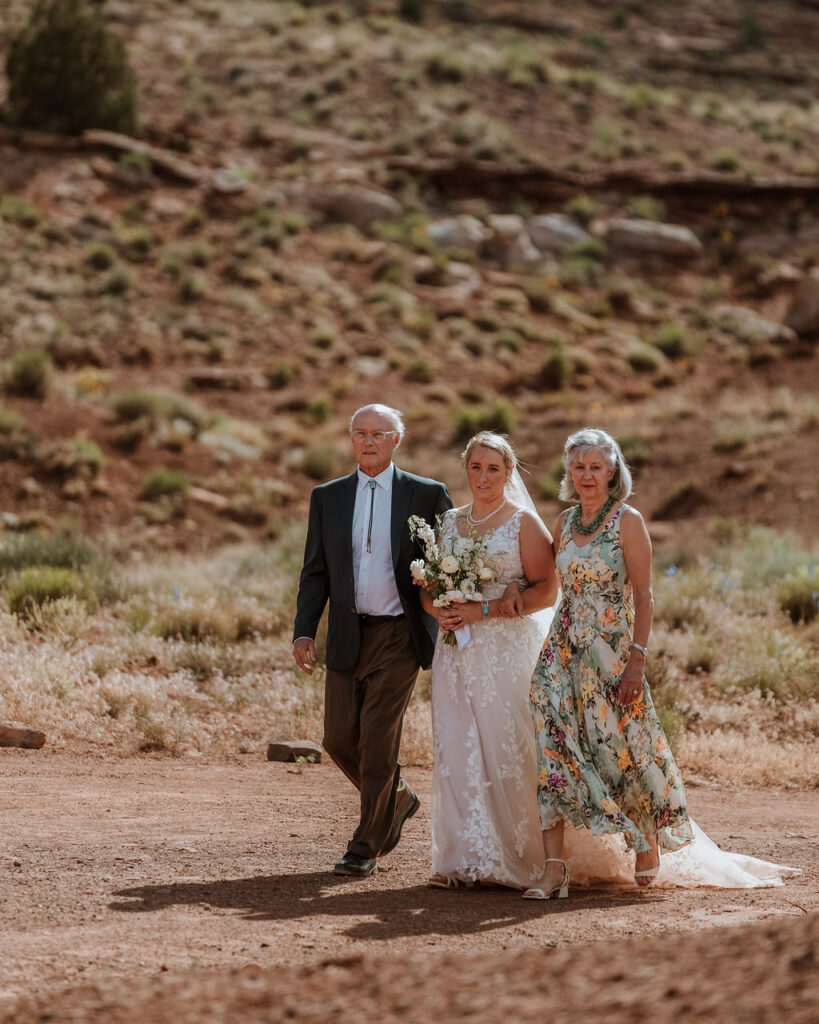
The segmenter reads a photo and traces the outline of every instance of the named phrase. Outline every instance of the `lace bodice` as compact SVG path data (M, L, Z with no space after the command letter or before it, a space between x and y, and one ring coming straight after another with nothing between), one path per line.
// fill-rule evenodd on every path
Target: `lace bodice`
M487 535L487 555L498 574L497 580L483 588L483 597L490 599L500 597L511 580L520 578L524 575L519 542L521 518L525 510L519 507L501 526ZM441 538L455 538L469 535L458 530L460 509L452 509L445 513L441 526ZM461 517L461 524L466 525L465 517Z

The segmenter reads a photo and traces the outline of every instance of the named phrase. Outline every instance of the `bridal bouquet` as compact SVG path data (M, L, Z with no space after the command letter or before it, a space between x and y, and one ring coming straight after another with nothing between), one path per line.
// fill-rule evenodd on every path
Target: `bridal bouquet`
M418 516L411 516L408 521L411 536L422 546L424 557L414 560L410 566L413 582L427 590L432 595L434 607L446 607L454 603L482 600L482 587L497 580L497 573L487 555L488 533L481 537L445 537L438 544L433 530L425 520ZM447 631L443 641L449 645L468 646L471 641L469 626L465 625L454 633Z

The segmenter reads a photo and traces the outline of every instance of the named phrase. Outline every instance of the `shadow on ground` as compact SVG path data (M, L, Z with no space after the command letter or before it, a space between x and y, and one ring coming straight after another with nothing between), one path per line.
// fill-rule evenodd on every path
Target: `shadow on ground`
M568 900L523 901L517 892L501 888L481 888L466 891L444 892L421 885L389 889L364 887L368 884L319 872L218 880L209 882L138 886L117 891L118 900L109 904L112 910L129 913L150 913L176 906L197 906L237 911L250 920L306 921L313 917L356 918L342 934L358 939L391 940L401 936L446 935L471 935L572 911L626 906L633 903L662 902L665 894L638 894L625 891L605 892L584 891L570 896ZM458 913L453 915L453 905L457 905Z

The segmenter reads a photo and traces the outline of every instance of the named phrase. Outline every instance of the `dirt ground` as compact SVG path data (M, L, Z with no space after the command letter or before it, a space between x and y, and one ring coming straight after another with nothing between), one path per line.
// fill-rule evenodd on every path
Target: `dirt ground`
M813 1021L819 1001L819 798L815 792L688 788L694 817L721 846L803 868L804 874L782 888L745 891L571 891L569 900L530 904L504 889L448 893L428 889L430 772L411 767L406 774L424 802L396 850L372 879L349 881L329 873L355 821L356 799L334 767L267 764L257 753L241 759L115 759L58 752L1 750L4 784L0 802L0 1024L50 1021L171 1021L401 1019L534 1019L559 997L560 1020L581 1008L625 1021L687 1012L686 1020L770 1020Z

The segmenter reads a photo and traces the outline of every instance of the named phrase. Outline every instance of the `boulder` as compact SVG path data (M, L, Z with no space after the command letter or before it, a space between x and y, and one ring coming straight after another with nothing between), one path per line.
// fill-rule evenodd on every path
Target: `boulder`
M13 747L33 749L39 749L43 747L46 741L46 735L42 732L21 723L5 721L0 721L0 747Z
M602 224L602 233L608 245L614 252L639 256L657 256L673 259L695 259L703 254L703 244L689 228L679 225L660 223L642 219L616 218Z
M287 740L277 740L269 742L267 750L267 761L295 762L299 758L310 760L315 763L320 763L322 756L322 747L318 742L306 740L291 741Z
M364 227L378 221L387 221L399 219L404 215L404 209L398 201L388 194L373 189L338 184L331 186L323 190L314 197L314 204L324 211L326 215L340 221Z
M443 248L458 248L477 252L486 241L491 237L492 233L481 221L470 215L461 215L429 223L427 230L428 236L439 246Z
M566 215L556 213L531 217L526 222L526 227L532 242L539 251L550 253L561 253L575 244L586 241L591 238L590 234L586 231L570 217Z
M500 214L487 217L487 227L491 233L487 243L487 249L492 256L508 266L534 264L541 261L541 254L532 241L523 218L515 214Z
M802 337L819 336L819 267L814 267L804 276L793 297L784 319L786 325Z
M754 310L747 307L725 304L720 304L712 308L711 313L718 324L725 329L737 333L746 339L755 338L773 343L790 344L796 341L796 332L790 327L763 317Z

